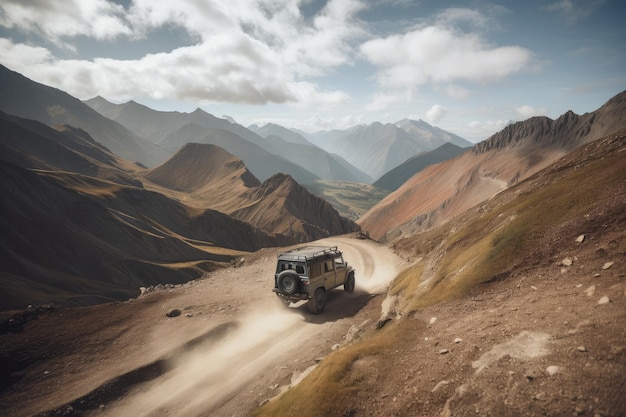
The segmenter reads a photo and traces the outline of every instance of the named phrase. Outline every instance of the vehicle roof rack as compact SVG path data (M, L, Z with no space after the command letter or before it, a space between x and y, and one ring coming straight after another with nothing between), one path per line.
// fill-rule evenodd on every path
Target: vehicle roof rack
M279 254L277 257L292 260L297 260L304 261L317 258L323 257L326 255L330 256L333 255L341 254L337 246L304 246Z

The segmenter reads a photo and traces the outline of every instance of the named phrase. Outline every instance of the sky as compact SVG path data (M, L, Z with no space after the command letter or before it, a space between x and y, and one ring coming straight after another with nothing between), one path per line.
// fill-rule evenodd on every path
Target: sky
M510 123L541 115L555 119L570 109L579 115L593 111L626 88L626 3L621 0L505 0L497 1L389 0L1 0L0 5L0 64L33 80L60 89L84 101L99 95L116 104L132 100L157 110L191 112L198 107L218 117L230 116L242 125L274 123L308 132L345 128L374 122L393 123L405 118L420 119L474 142L484 140Z

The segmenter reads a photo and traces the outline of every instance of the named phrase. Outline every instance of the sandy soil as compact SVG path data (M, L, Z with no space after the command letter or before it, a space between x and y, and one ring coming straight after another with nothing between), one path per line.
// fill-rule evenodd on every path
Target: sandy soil
M289 386L335 347L343 342L349 328L366 320L375 321L381 313L378 307L367 303L382 293L405 263L388 249L369 240L339 237L317 242L324 245L338 245L347 261L356 268L357 288L353 294L344 293L341 287L331 291L325 312L318 316L310 315L304 302L287 307L271 292L277 249L262 250L244 259L236 267L216 272L205 278L179 287L152 292L134 300L80 309L65 309L41 314L19 333L8 333L0 336L0 350L5 357L24 368L13 374L12 383L0 393L0 412L16 417L42 414L50 415L167 416L245 416L252 409ZM174 309L182 311L178 317L166 317L166 313Z

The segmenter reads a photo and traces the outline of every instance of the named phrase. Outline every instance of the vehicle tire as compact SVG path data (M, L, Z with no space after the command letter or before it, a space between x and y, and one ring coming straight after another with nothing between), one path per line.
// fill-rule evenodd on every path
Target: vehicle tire
M324 310L326 303L326 291L321 287L316 289L314 294L312 298L308 300L308 307L310 312L314 314L320 314Z
M346 279L344 283L344 291L348 292L349 293L353 293L355 289L355 277L353 272L350 272Z
M284 271L279 274L278 279L278 287L284 294L288 295L292 295L297 292L299 279L297 275L290 271Z

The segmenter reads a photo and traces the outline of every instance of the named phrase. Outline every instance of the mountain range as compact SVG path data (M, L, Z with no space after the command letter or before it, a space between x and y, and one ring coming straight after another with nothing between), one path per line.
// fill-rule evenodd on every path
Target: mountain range
M375 239L390 241L413 235L436 226L492 197L501 191L531 176L578 147L611 133L626 129L626 120L622 117L626 110L626 91L614 97L597 110L580 116L570 111L554 120L546 117L536 117L512 124L455 158L427 167L412 177L391 193L358 220L359 225Z
M368 125L358 125L344 131L323 131L309 136L310 140L330 152L339 154L352 164L366 173L371 177L377 179L410 158L423 152L431 151L447 143L451 143L462 148L468 148L473 144L460 137L432 126L421 120L416 121L403 118L400 122L383 124L378 121Z
M79 100L62 91L33 81L1 65L0 66L0 111L26 119L33 119L50 126L55 124L66 125L86 130L98 142L117 155L131 162L138 162L145 166L152 166L167 160L166 152L146 139L136 135L121 125L107 118L85 105Z
M64 125L53 128L36 121L0 113L0 168L1 172L0 193L5 196L0 203L0 257L0 310L18 308L30 304L86 305L114 300L124 300L137 295L141 286L183 283L229 264L241 254L270 246L283 246L359 230L354 223L341 217L326 201L312 195L288 176L279 173L262 183L249 172L241 160L215 145L188 144L169 160L153 169L146 169L119 157L98 143L85 131ZM188 197L178 199L181 193Z

